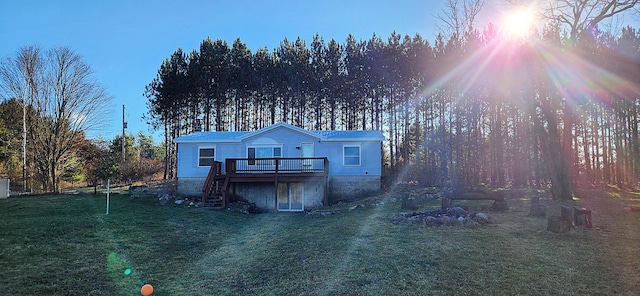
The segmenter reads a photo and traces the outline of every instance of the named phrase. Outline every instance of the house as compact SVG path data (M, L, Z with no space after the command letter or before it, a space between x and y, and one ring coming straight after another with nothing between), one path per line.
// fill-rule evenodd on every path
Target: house
M174 141L177 145L177 193L184 196L202 196L204 202L212 205L225 206L226 202L239 200L255 203L258 208L280 211L301 211L339 200L375 193L380 191L382 158L382 142L385 138L380 131L310 131L282 122L255 131L239 132L198 132L178 137Z

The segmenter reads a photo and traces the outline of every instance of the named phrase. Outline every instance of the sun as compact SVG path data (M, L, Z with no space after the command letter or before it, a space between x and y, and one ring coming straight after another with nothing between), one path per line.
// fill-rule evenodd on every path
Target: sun
M528 8L521 7L506 13L503 19L503 28L506 34L511 37L515 37L519 38L524 37L529 34L531 30L534 25L536 17L535 13L532 9Z

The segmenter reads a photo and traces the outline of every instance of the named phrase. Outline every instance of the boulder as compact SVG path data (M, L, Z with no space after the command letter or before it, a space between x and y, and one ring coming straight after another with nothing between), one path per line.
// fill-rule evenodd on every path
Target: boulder
M461 216L466 216L468 213L468 211L467 211L461 207L453 207L446 210L446 214L450 216L460 217Z
M476 222L482 225L490 223L489 222L489 217L485 214L481 212L479 212L471 219Z

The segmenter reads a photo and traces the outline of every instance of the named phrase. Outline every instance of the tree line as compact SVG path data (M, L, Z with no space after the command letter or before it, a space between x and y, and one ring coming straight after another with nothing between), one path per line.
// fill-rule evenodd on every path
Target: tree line
M124 137L130 161L118 161L122 153L119 148L114 150L108 141L100 139L86 140L86 131L100 129L103 114L99 112L109 102L110 98L103 86L94 80L90 66L83 61L81 57L70 49L62 47L43 50L36 46L28 46L19 49L14 56L9 56L0 61L0 117L0 177L10 177L14 191L59 192L63 181L76 185L80 180L95 187L108 179L126 181L136 181L161 170L162 162L154 151L159 149L150 137L139 134L135 145L133 136ZM121 144L123 140L121 136L112 141Z
M63 161L58 164L57 187L52 188L49 174L38 167L39 158L43 158L42 147L36 142L27 141L25 155L27 161L23 162L21 153L22 111L22 105L18 99L13 98L0 103L0 175L11 179L12 191L56 192L62 189L61 184L74 187L91 186L96 193L98 186L106 184L108 178L115 184L131 183L138 181L148 181L162 170L162 160L164 156L163 146L155 143L152 137L141 133L134 135L125 135L125 162L122 161L122 135L117 135L112 139L94 138L89 140L84 132L77 133L72 141L72 146L64 155ZM37 133L38 129L33 127L36 114L33 107L26 107L27 139L34 137L31 133Z
M549 23L540 32L533 30L527 39L508 39L492 24L482 30L468 29L461 35L437 36L433 45L419 34L403 36L395 32L385 39L374 34L369 40L358 40L350 34L342 44L333 39L328 42L316 34L309 47L301 37L292 42L285 38L275 49L260 48L253 54L238 37L230 47L225 40L203 39L199 50L186 53L179 49L163 62L156 77L146 88L149 122L165 130L168 164L175 163L175 151L170 144L175 137L201 129L205 131L238 131L258 129L282 121L307 129L381 129L386 136L384 161L388 178L399 181L416 182L427 185L476 186L481 184L522 186L554 184L606 185L635 186L640 169L638 133L640 36L635 29L626 26L618 36L592 28L573 38L557 23ZM556 197L563 198L572 193L572 187L556 189ZM169 164L165 177L172 177L174 172Z

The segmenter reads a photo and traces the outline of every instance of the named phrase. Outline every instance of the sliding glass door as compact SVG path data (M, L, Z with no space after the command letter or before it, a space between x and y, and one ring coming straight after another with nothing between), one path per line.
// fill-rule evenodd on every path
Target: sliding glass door
M303 183L278 183L277 209L279 211L304 211L304 196L303 198L304 187Z

